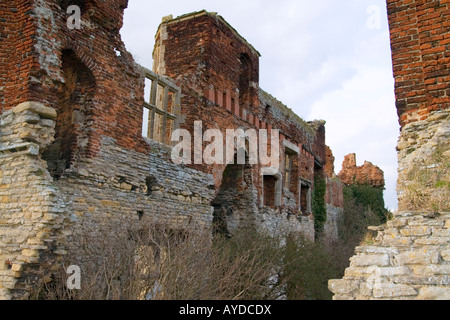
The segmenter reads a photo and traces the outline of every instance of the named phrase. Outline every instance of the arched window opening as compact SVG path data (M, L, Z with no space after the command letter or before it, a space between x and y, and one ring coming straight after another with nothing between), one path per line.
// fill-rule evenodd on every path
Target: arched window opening
M69 6L74 5L78 6L82 12L86 9L86 1L84 0L60 0L58 1L61 8L65 13Z
M94 76L87 66L78 58L72 50L64 50L61 57L62 63L62 72L65 82L59 98L58 113L55 130L55 141L44 153L43 157L47 161L49 171L55 179L59 179L66 169L70 168L79 158L88 143L88 129L87 124L90 120L96 86Z
M253 67L251 60L247 54L243 53L240 57L240 62L241 62L240 66L239 87L239 94L240 104L245 107L249 105L250 101L250 89L251 75Z
M280 207L282 203L282 174L279 173L275 174L268 168L262 168L262 198L261 204L266 207L276 209Z
M249 208L248 201L252 194L250 186L252 185L252 167L248 162L248 157L246 153L245 164L238 164L238 156L236 152L233 162L227 165L223 173L221 185L215 198L211 204L214 208L214 220L213 220L215 232L228 236L234 232L229 228L233 229L236 225L237 221L243 221Z

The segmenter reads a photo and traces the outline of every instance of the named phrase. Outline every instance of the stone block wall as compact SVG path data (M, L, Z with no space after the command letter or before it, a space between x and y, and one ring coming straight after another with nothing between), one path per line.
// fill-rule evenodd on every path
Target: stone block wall
M196 170L173 164L169 159L171 150L167 147L148 141L152 146L152 152L147 155L118 146L114 140L104 136L99 154L93 161L80 162L55 183L64 194L66 200L70 205L73 220L78 222L89 221L105 224L110 224L111 231L124 220L137 221L143 218L148 218L155 222L159 221L167 224L178 230L183 230L191 228L212 228L212 209L211 202L214 195L214 182L211 175L200 172Z
M450 190L448 186L450 182L450 172L449 168L450 158L450 146L448 142L450 138L450 108L443 110L433 111L426 119L410 123L405 125L402 130L398 145L399 169L398 168L399 179L399 184L397 188L399 200L399 210L407 210L440 211L450 212L450 205L448 200L450 197Z
M449 242L450 214L429 214L401 212L394 220L387 223L387 227L371 228L374 235L373 242L366 243L356 249L356 255L352 257L350 266L346 271L343 279L329 281L329 288L335 294L334 299L339 300L438 300L450 300L449 282L450 278Z
M65 246L67 242L63 235L62 230L68 222L66 206L62 201L59 189L53 184L53 180L47 170L46 162L41 159L42 152L53 140L56 115L55 110L34 102L25 102L3 113L1 117L0 130L0 264L0 299L9 299L20 298L30 290L32 284L43 279L51 270L57 258L65 253Z

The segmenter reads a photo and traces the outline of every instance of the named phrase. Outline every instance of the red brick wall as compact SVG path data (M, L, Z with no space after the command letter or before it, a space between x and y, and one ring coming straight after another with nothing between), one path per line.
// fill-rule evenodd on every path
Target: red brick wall
M33 27L33 19L31 13L31 1L8 0L0 2L0 108L3 110L9 109L21 103L32 99L33 94L30 91L30 85L29 80L32 70L36 65L37 61L36 54L33 49L34 42L33 37L36 32Z
M325 131L323 126L318 126L318 131L309 143L302 131L295 122L290 120L289 115L281 115L273 113L270 107L278 108L280 102L265 93L263 102L258 95L259 65L259 53L235 33L232 28L214 16L206 14L194 18L176 20L167 25L168 39L161 42L165 47L164 59L166 75L176 80L184 92L182 103L183 112L187 117L185 128L192 129L194 120L202 120L205 128L227 128L232 129L241 126L248 128L269 128L279 129L284 137L299 145L308 145L308 152L314 152L323 162L325 158ZM248 80L252 85L249 89L248 95L239 99L238 89L242 86L240 76L242 55L246 56L249 61ZM158 46L162 34L158 34L156 41Z
M165 62L166 75L176 80L183 92L182 99L182 112L186 117L186 123L181 127L193 132L194 122L202 120L204 132L208 129L221 129L225 140L225 129L250 128L255 128L255 117L242 117L242 106L246 107L247 113L253 112L249 104L240 103L238 90L240 82L240 76L239 71L241 67L240 58L242 52L249 56L252 67L248 72L249 79L257 84L259 68L258 60L260 56L253 51L222 22L209 15L203 15L187 20L181 20L167 25L168 39L162 42L165 47L164 63ZM222 175L225 165L210 166L202 164L192 166L197 169L214 174L217 188L221 183ZM257 102L257 87L250 91L251 99L247 96L247 101ZM157 46L160 40L161 33L158 33L156 40ZM258 173L254 179L259 179ZM204 147L210 143L204 143Z
M76 0L82 11L82 30L68 29L66 7L73 2L58 0L34 0L1 2L0 38L5 41L0 42L0 87L4 87L0 96L1 106L7 109L29 100L40 102L59 111L57 135L65 139L64 144L70 149L63 152L69 161L75 158L94 157L99 153L101 137L106 136L113 138L119 146L145 153L150 149L141 136L144 95L144 77L121 40L119 32L123 22L123 13L127 0L90 1ZM222 19L214 15L204 14L191 19L167 24L168 39L164 40L166 73L182 87L182 113L186 115L186 123L182 126L192 131L194 121L203 120L203 131L211 128L228 129L280 129L281 141L286 139L301 149L296 170L301 178L314 181L314 161L325 164L325 127L321 124L315 124L313 129L300 125L291 112L277 100L259 89L259 53ZM217 187L220 185L225 165L210 166L198 165L193 167L214 175ZM71 52L67 63L80 66L76 75L66 70L63 59L63 52ZM259 166L254 169L254 185L262 185ZM68 120L78 113L82 113L78 123L73 124ZM74 101L73 92L83 97L83 102ZM78 140L85 139L82 150L78 150ZM81 78L88 74L90 79L86 82ZM71 86L78 87L72 92Z
M223 106L223 94L226 93L227 99L231 105L231 97L238 103L239 95L235 90L240 88L241 69L248 80L257 84L259 80L259 54L233 32L231 28L221 20L207 14L195 18L168 24L167 31L170 39L164 42L166 49L165 59L168 76L176 79L182 75L197 75L188 79L189 87L211 95L213 101L217 95L219 105ZM247 88L249 94L246 98L245 107L257 106L258 88ZM248 61L247 69L242 70L241 58Z
M0 47L0 87L4 86L0 99L4 108L9 109L21 102L29 100L41 102L48 106L58 109L66 87L63 69L62 54L65 49L73 51L74 59L78 59L93 75L96 85L91 104L87 106L90 119L87 127L88 133L88 142L82 156L89 157L95 156L99 152L101 136L106 135L117 140L118 145L146 153L149 149L141 137L144 91L144 77L136 66L132 57L126 50L119 33L123 20L123 12L127 4L127 0L89 1L75 1L82 7L82 30L72 30L67 27L67 1L56 0L39 2L35 0L21 1L1 1L0 7L1 17L0 24L1 36ZM81 91L90 89L81 87Z
M292 184L297 184L290 189L294 195L298 193L298 184L301 178L314 182L315 160L323 166L326 160L324 123L316 122L310 126L301 120L297 120L295 115L283 104L259 88L259 53L219 16L205 12L201 12L184 16L165 22L161 25L156 37L155 53L165 52L156 63L154 69L164 68L166 75L174 79L182 89L182 113L186 115L186 122L182 127L192 132L195 121L202 121L204 131L208 129L220 129L224 134L226 129L242 128L247 129L280 129L281 171L284 163L284 153L282 142L284 138L300 148L299 158L294 161ZM217 189L221 183L224 165L194 165L196 169L214 174ZM262 186L259 166L254 166L253 178L255 186ZM263 190L258 188L259 195L262 196ZM204 143L204 147L209 143Z
M362 166L357 166L356 159L356 154L348 154L344 159L343 165L341 170L338 175L339 178L344 184L349 185L357 184L358 185L370 185L374 187L384 187L385 185L384 172L378 167L367 161L366 160Z
M326 179L327 183L326 195L325 197L326 199L326 203L334 207L342 208L344 207L343 190L343 183L337 179L331 179L327 177Z
M448 18L450 7L450 0L387 0L387 4L390 26L393 68L396 84L395 83L396 101L400 123L402 127L408 123L425 119L431 111L448 108L450 104L450 22Z

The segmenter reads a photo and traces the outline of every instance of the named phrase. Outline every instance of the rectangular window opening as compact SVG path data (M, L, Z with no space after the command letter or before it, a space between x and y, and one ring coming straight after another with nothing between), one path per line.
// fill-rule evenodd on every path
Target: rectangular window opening
M301 184L300 199L300 210L303 215L307 215L311 213L312 212L311 201L311 188L310 184L302 182Z
M263 192L264 192L263 196L264 198L264 206L272 208L275 208L276 192L276 187L277 179L273 176L265 175L264 178L263 184L264 188Z
M284 188L286 189L290 189L290 186L292 178L292 172L293 158L292 154L288 153L285 153L285 173Z
M180 102L181 90L168 79L164 77L160 76L149 70L144 68L146 73L145 81L144 102L143 114L142 135L143 137L154 140L161 143L170 145L173 131L179 126L178 116L181 116L181 109Z

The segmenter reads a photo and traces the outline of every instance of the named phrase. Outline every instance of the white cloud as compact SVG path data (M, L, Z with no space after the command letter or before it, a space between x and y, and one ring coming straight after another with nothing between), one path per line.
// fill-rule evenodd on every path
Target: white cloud
M394 104L393 81L390 71L376 68L361 67L352 79L344 83L341 89L326 93L322 98L314 103L309 115L310 119L325 119L327 123L327 143L332 148L336 158L336 171L340 170L344 156L350 153L356 153L358 159L362 162L366 160L378 165L384 172L387 183L386 201L389 208L397 208L395 187L397 176L396 167L397 161L395 149L399 132Z

